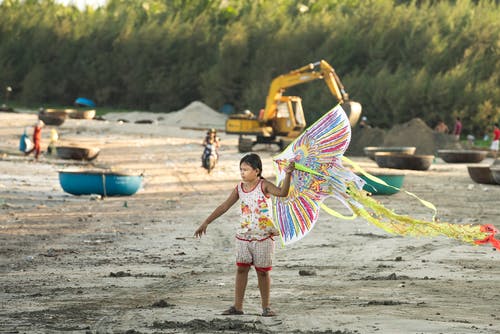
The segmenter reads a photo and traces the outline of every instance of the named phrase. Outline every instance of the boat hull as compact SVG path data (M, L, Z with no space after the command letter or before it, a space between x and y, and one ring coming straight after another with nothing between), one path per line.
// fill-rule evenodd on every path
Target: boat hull
M406 169L415 170L420 170L424 171L429 169L433 161L434 157L433 155L414 155L404 154L379 152L375 154L375 160L378 166L382 168Z
M47 109L40 111L38 114L38 118L43 121L46 125L50 125L57 126L62 125L68 117L68 113L72 110L68 109L69 110L61 109Z
M78 171L64 170L59 172L59 178L60 184L64 191L74 195L87 195L96 194L104 196L129 196L134 194L140 189L143 179L143 174L130 174L105 171Z
M100 151L100 148L84 147L62 146L57 146L56 149L57 156L62 159L85 160L90 161L96 159Z
M478 163L485 159L489 151L469 150L438 150L438 156L444 161L448 163Z
M92 110L75 110L67 115L73 119L92 119L94 118L96 114L96 110Z
M500 167L494 165L490 167L490 170L493 178L497 184L500 184Z
M404 174L371 174L380 179L390 186L384 185L376 182L361 174L357 176L360 176L366 183L362 189L369 192L373 195L391 195L399 192L400 188L402 187L405 176Z
M416 151L416 147L396 147L398 146L390 147L392 146L384 147L368 146L363 149L366 156L368 156L370 159L375 160L375 154L378 153L382 152L387 153L397 153L413 155Z
M481 184L497 184L490 169L490 166L467 166L469 175L474 182Z

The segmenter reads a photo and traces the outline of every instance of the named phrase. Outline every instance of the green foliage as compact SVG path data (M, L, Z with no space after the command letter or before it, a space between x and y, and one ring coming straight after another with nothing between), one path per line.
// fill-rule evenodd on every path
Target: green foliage
M323 58L334 66L352 99L362 103L364 113L373 125L385 127L419 117L431 125L441 118L450 126L457 115L464 120L464 133L484 134L485 129L500 118L500 10L498 1L490 0L256 0L250 1L228 0L109 0L105 7L80 10L73 6L63 6L52 0L3 0L0 7L0 87L13 86L12 100L29 104L70 104L78 96L92 97L100 106L144 109L166 112L180 109L194 100L201 100L216 109L231 102L237 111L248 109L256 112L264 106L269 85L274 77ZM307 121L312 122L337 103L324 84L319 81L290 88L286 94L302 96Z

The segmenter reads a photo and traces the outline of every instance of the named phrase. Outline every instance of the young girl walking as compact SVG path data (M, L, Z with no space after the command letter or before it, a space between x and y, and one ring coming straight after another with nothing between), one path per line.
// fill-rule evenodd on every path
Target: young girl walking
M226 315L243 315L243 301L248 279L248 274L251 266L254 266L257 274L262 306L262 316L275 316L276 314L270 307L270 288L271 284L270 271L272 267L272 259L274 252L274 241L273 237L279 235L279 231L274 227L272 220L272 210L270 196L286 197L289 191L291 175L295 168L293 161L287 166L285 178L280 188L262 177L262 161L257 154L252 153L244 156L240 161L240 171L242 182L237 185L226 200L215 209L194 233L195 237L200 237L205 234L209 224L222 215L239 200L241 209L240 225L236 233L236 261L237 269L236 273L234 305L221 314Z

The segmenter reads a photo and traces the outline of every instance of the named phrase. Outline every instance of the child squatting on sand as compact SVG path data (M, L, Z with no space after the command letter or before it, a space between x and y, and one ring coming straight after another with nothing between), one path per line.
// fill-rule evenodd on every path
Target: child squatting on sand
M205 234L209 224L222 215L239 200L241 209L240 226L236 233L236 262L237 268L235 284L235 304L221 314L226 315L243 315L243 301L248 279L248 272L253 264L257 274L263 312L261 316L276 316L275 312L270 309L270 287L271 283L270 272L272 268L272 259L274 252L274 242L273 237L279 235L279 231L274 226L272 220L272 210L270 196L286 197L289 191L291 175L295 167L293 161L287 166L286 176L280 188L262 177L262 161L257 154L251 153L244 156L240 162L240 171L242 182L237 185L226 200L215 209L194 233L195 237L200 237Z

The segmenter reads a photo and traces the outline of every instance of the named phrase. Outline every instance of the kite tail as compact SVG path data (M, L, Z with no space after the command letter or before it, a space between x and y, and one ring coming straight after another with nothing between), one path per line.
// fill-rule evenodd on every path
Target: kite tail
M487 237L483 238L485 239L477 240L476 239L475 244L485 244L490 243L498 250L500 250L500 241L494 237L498 232L498 230L491 224L486 224L480 226L482 232L488 233Z
M397 214L372 198L366 195L364 191L353 187L349 187L348 193L354 201L350 201L351 208L355 214L359 215L369 222L391 234L415 236L444 236L472 244L483 244L490 243L498 250L500 250L500 241L493 237L498 231L492 224L482 225L454 224L442 222L420 220L404 215Z

